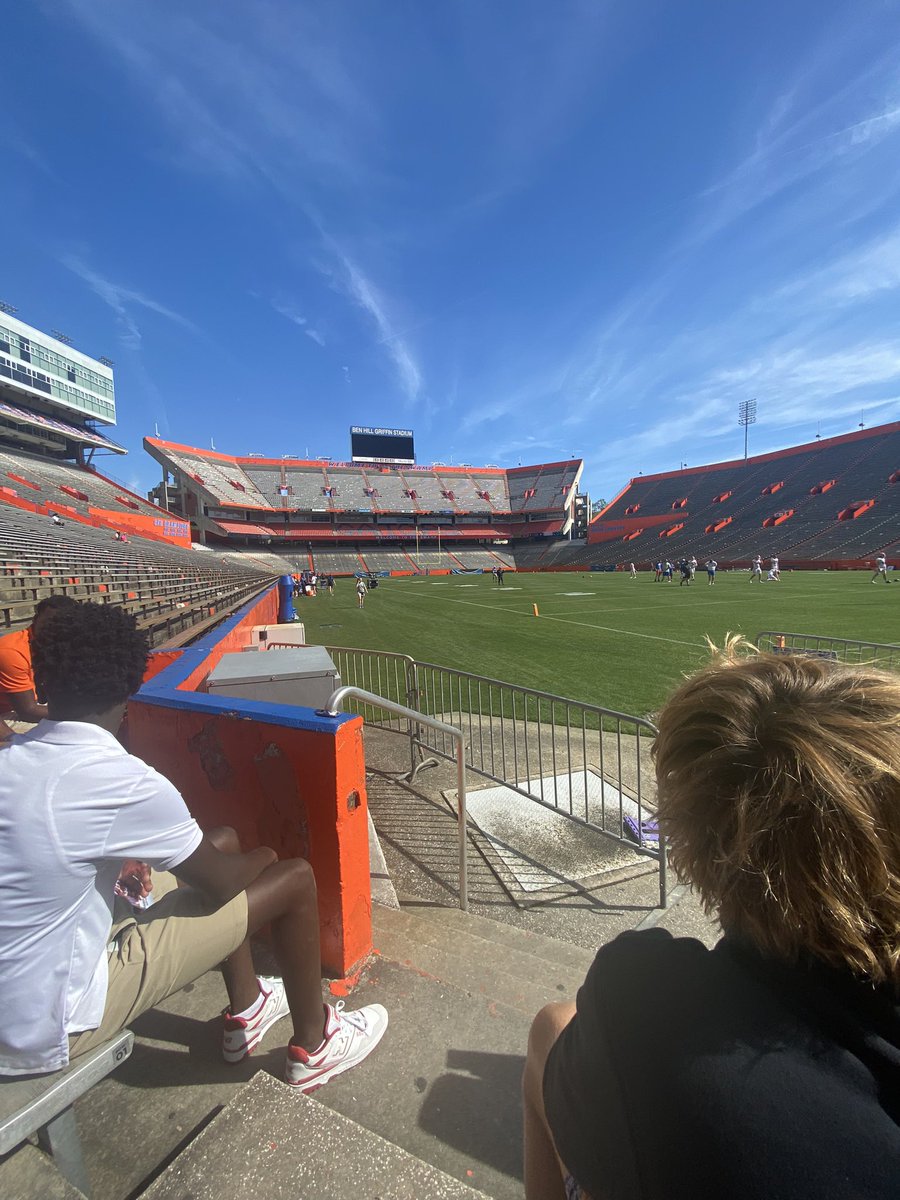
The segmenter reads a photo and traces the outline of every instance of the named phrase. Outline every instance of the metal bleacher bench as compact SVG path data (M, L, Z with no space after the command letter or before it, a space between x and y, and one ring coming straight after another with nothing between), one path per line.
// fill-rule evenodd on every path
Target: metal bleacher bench
M78 1058L63 1070L46 1075L21 1077L0 1075L0 1156L7 1154L36 1132L41 1146L51 1154L59 1171L69 1182L86 1196L90 1196L90 1186L83 1159L73 1103L128 1058L132 1052L134 1036L130 1030L123 1030L102 1045Z

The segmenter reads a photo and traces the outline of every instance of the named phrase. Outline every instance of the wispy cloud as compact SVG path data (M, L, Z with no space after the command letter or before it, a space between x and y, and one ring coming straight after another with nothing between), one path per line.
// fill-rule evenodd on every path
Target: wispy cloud
M145 309L163 317L196 335L200 334L198 327L190 320L179 313L134 288L118 284L103 276L93 268L80 256L74 253L65 253L60 258L61 264L82 279L101 300L116 314L120 340L125 347L135 350L141 349L142 335L132 311L134 307Z
M310 325L309 320L299 309L295 303L283 297L277 297L271 301L272 308L278 313L302 329L303 333L321 347L327 345L325 336L320 330Z
M361 180L366 174L377 121L375 107L358 86L359 73L344 62L331 13L308 6L273 5L263 0L224 0L201 11L161 0L150 8L120 4L115 0L63 0L71 13L126 70L130 81L143 89L174 137L179 165L191 170L212 171L230 180L265 181L287 196L298 196L298 173L313 170L323 183L330 179Z
M271 305L274 310L288 320L302 328L308 325L308 321L306 316L302 314L294 304L288 300L277 297L271 301Z
M379 342L385 349L395 369L399 382L408 402L414 401L419 395L422 385L422 374L410 347L398 331L386 298L355 261L331 240L330 247L334 255L335 266L324 265L319 268L335 289L349 298L355 306L367 315L375 329Z
M61 186L61 180L34 142L13 119L10 115L3 123L5 127L0 133L0 146L4 146L27 162L34 168L54 182L56 186Z

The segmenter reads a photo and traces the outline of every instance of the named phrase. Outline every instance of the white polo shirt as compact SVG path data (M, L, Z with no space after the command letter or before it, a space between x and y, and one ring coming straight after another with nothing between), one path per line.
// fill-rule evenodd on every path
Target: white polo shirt
M155 770L128 753L109 732L89 723L43 721L30 733L13 738L0 756L0 1075L53 1071L68 1063L68 1034L98 1028L104 1011L107 987L107 949L112 919L115 883L123 860L133 858L159 869L172 869L189 857L202 841L202 833L177 789Z

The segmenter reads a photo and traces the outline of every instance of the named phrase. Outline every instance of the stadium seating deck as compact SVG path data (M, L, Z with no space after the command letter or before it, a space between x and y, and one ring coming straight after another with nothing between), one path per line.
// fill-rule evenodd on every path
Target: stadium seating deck
M56 528L46 517L4 505L0 527L0 629L7 630L29 624L36 602L51 594L69 594L78 599L117 603L133 611L156 645L197 624L225 612L261 588L271 576L258 562L237 562L211 554L132 537L126 543L115 542L110 531L72 523Z
M160 510L116 483L91 470L22 451L13 452L6 450L0 452L0 486L11 488L21 498L37 504L46 504L59 509L67 507L85 515L90 506L116 511L135 511L158 515ZM9 475L17 476L39 486L33 488Z
M660 555L672 559L687 554L712 555L721 561L748 559L756 552L801 561L861 559L897 542L897 519L900 508L900 485L889 483L890 475L900 467L900 426L887 426L844 438L833 439L746 461L634 480L593 525L595 531L626 517L638 529L642 518L649 519L641 534L623 543L622 537L584 547L580 561L652 560ZM856 501L875 499L874 507L855 520L840 521L837 514ZM659 536L669 525L673 525L684 524L672 537ZM726 518L732 519L715 533L705 530ZM762 522L790 513L777 524L765 527Z

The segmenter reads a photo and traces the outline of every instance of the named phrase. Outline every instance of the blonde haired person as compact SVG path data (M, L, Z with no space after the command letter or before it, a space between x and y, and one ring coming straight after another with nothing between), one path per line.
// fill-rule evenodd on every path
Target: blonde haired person
M661 1200L813 1200L886 1199L900 1194L900 675L791 655L750 654L751 648L732 638L723 653L678 688L660 713L656 757L659 814L673 865L721 922L724 936L714 949L658 929L623 934L600 950L574 1005L556 1004L541 1010L532 1027L524 1077L526 1197Z

